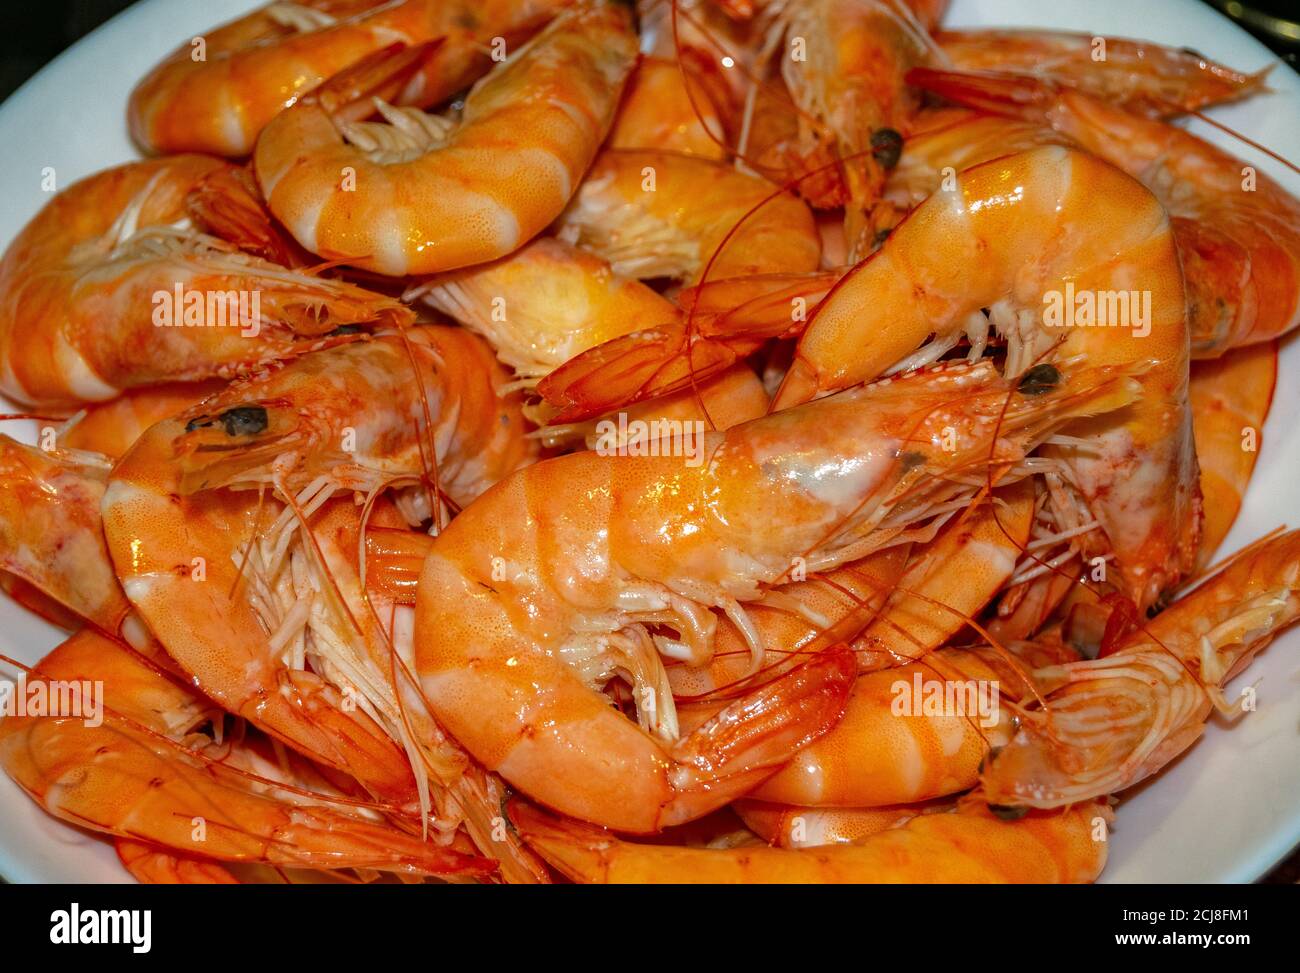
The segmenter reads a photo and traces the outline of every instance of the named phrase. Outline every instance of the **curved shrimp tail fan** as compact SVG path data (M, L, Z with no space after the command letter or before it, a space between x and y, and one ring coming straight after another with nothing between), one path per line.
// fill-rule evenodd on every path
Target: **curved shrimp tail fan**
M1028 121L1045 121L1059 92L1055 83L1034 77L1004 72L972 72L948 71L924 67L910 69L906 76L907 83L960 105L998 114L1015 116Z
M847 645L840 643L814 655L811 659L735 701L676 743L672 753L689 785L678 779L677 786L694 791L721 789L742 793L787 762L798 750L824 735L841 719L857 672L856 658Z
M442 38L412 46L397 42L375 51L328 79L309 97L316 101L336 120L360 121L375 113L375 100L396 101L426 62L443 43Z
M552 421L556 423L576 422L596 417L635 403L681 392L723 371L755 348L736 341L723 342L687 334L684 323L676 323L619 337L583 352L543 378L537 388L546 401L560 410Z
M237 246L242 250L285 267L304 266L303 252L275 222L263 204L252 177L246 168L223 167L215 169L203 176L186 197L186 210L190 217L207 232Z
M511 797L507 803L506 812L512 825L526 844L537 851L551 867L573 881L589 881L591 876L601 875L604 871L604 857L601 853L613 844L613 836L603 829L586 823L553 815L518 797Z

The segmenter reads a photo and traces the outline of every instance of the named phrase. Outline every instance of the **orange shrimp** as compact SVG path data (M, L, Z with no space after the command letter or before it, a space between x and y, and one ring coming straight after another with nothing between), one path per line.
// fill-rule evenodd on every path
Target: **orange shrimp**
M293 105L327 78L365 56L396 41L411 44L440 39L439 50L407 92L408 99L432 105L466 86L491 65L486 49L496 37L513 47L565 5L557 0L513 0L473 4L452 0L305 0L291 4L273 3L213 30L182 46L149 72L131 93L127 118L133 138L147 150L158 153L201 152L237 157L250 154L260 130L281 110Z
M643 149L602 151L556 226L556 235L604 257L618 274L642 279L664 277L695 285L707 276L710 280L770 273L795 273L816 270L820 255L820 242L812 215L801 201L764 180L709 160L666 151Z
M481 341L464 330L431 327L320 351L240 382L178 416L153 426L118 463L103 501L103 518L108 547L127 595L169 653L213 699L326 764L350 772L380 796L399 803L415 798L415 782L398 742L407 734L390 645L365 584L366 568L356 560L365 525L361 510L345 499L327 502L338 491L356 491L371 497L390 487L403 489L397 498L408 520L441 519L444 501L462 506L490 483L534 456L516 404L496 396L504 376ZM269 486L276 499L261 497Z
M218 381L191 383L171 383L132 389L107 402L91 404L69 420L56 436L58 443L68 449L91 451L115 459L120 458L149 427L192 406L223 388L225 383Z
M109 633L118 634L130 613L130 605L118 584L104 543L99 510L112 462L98 454L73 450L46 450L22 444L0 434L0 571L26 582L43 596L26 604L58 622L67 623L61 613L44 606L45 598Z
M1191 369L1190 396L1205 513L1198 567L1205 567L1228 533L1239 512L1262 444L1263 426L1271 406L1277 375L1278 343L1272 342L1231 350L1218 359L1194 362Z
M1221 690L1279 631L1300 617L1300 532L1293 531L1257 543L1237 556L1222 572L1172 605L1102 658L1040 669L1035 678L1050 689L1044 709L1023 709L1017 735L986 764L981 780L989 802L997 805L1042 808L1058 807L1121 791L1157 772L1195 742L1213 708L1230 714L1240 710L1229 704Z
M910 539L908 529L969 501L989 463L1014 465L1070 417L1124 407L1135 388L1124 369L1081 369L1039 394L1024 394L987 364L959 365L895 379L703 436L696 450L681 436L676 455L576 453L530 466L506 479L465 510L436 540L425 562L416 602L416 669L436 717L479 761L548 806L623 830L649 832L702 815L750 789L801 745L826 732L839 716L855 667L823 655L738 699L696 731L681 737L659 652L701 666L711 655L718 607L746 633L753 631L741 603L755 601L804 557L808 571L820 571ZM618 677L632 683L638 724L611 709L601 689ZM952 453L941 448L949 423L960 429ZM670 627L677 635L653 634L646 626ZM754 640L754 662L762 664L762 646Z
M283 777L275 764L236 739L219 739L223 716L209 700L121 644L89 630L72 637L44 659L27 678L90 690L102 719L86 718L86 712L12 716L0 720L0 767L47 812L76 825L217 860L323 868L368 868L414 876L433 875L464 880L491 876L494 863L438 845L378 820L369 806L316 794ZM81 697L82 708L93 702Z
M55 196L12 242L0 263L0 391L18 401L55 406L110 399L125 389L169 381L227 377L266 361L291 355L330 341L329 332L348 324L409 321L412 315L401 303L350 284L293 271L241 252L229 244L189 229L186 197L202 179L227 164L199 156L178 156L123 165L82 180Z
M814 848L789 849L760 847L704 849L626 842L601 829L551 815L516 798L509 805L510 818L523 837L552 866L574 882L622 884L899 883L1077 883L1094 881L1104 868L1108 843L1096 837L1112 815L1100 802L1084 803L1063 812L1033 812L1017 821L1004 821L975 802L967 802L954 812L918 815L899 827L873 834L857 842Z
M631 76L606 143L607 147L615 149L655 148L720 160L727 155L720 113L730 107L719 83L707 84L709 77L707 69L688 70L669 58L643 56ZM689 48L682 56L692 57Z
M1148 41L1064 31L986 29L940 30L934 36L952 68L961 71L999 71L1037 76L1083 92L1109 104L1153 118L1186 112L1266 92L1267 68L1252 74L1236 71L1187 48L1173 48Z
M642 282L616 274L604 259L552 237L541 237L512 254L495 262L438 275L406 291L406 300L420 299L489 339L500 359L517 373L519 387L532 388L538 380L593 346L623 335L652 331L663 321L680 328L681 314L678 307ZM624 405L628 424L661 420L708 420L721 429L765 413L767 396L751 368L733 362L733 367L713 370L669 397L637 407L634 396L620 397L605 412ZM543 440L550 446L576 438L594 439L592 424L573 425L569 409L559 415L547 405L525 407L526 414L541 427Z
M568 201L609 130L622 88L636 58L635 36L623 7L599 0L567 10L479 82L466 97L458 122L374 100L401 84L425 53L417 47L393 56L385 50L338 75L269 122L254 152L254 169L272 212L304 247L324 257L392 276L434 273L495 259L520 247L555 219ZM365 122L377 103L387 122Z
M922 812L923 805L902 805L874 808L817 808L775 804L749 799L734 802L732 807L748 828L771 845L785 849L813 847L832 844L858 842L873 835L902 825Z
M204 859L180 855L149 844L126 838L117 838L114 843L115 849L122 864L139 882L146 884L238 884L237 880L226 868Z
M988 307L991 321L1008 339L1008 374L1056 371L1053 363L1078 355L1093 364L1144 361L1152 363L1141 379L1144 396L1120 417L1086 422L1066 432L1089 440L1086 452L1067 446L1054 452L1068 471L1073 489L1102 530L1089 536L1115 560L1131 598L1144 609L1192 567L1199 540L1200 502L1187 392L1188 340L1182 269L1163 207L1140 183L1089 154L1048 145L968 169L912 212L874 255L853 269L820 305L803 334L774 406L779 409L896 369L935 359L968 334L973 354L982 353L988 326L980 309ZM1093 298L1094 314L1087 316L1087 297Z
M1044 126L1121 168L1150 188L1167 208L1185 272L1192 352L1195 357L1217 357L1229 348L1271 340L1300 325L1300 201L1263 173L1219 148L1176 126L1135 115L1088 95L1036 79L1011 75L972 75L919 70L910 75L912 82L963 104L1010 115Z

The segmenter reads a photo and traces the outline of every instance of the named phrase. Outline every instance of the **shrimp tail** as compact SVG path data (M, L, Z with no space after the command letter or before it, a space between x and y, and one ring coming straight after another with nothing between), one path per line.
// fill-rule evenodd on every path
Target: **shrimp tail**
M328 79L308 97L318 102L336 121L360 121L374 113L376 100L391 101L397 99L410 81L442 43L442 38L411 46L396 42L375 51Z
M550 866L572 881L593 882L592 876L605 876L607 872L605 855L616 843L612 835L604 829L569 818L562 818L549 814L519 798L511 798L506 807L511 823L529 845L541 854Z
M671 752L677 763L674 783L681 798L666 810L666 827L698 817L696 803L701 797L715 807L723 791L739 797L781 766L798 750L830 731L842 716L857 670L856 657L846 644L836 644L804 664L733 703L678 742ZM675 811L686 811L686 816L675 815Z
M839 272L749 275L712 281L687 288L677 297L685 316L673 322L615 338L579 354L547 375L537 387L542 397L562 411L552 422L574 422L605 414L622 407L691 390L757 350L769 339L797 337L803 330L809 307L822 299L839 277Z
M755 351L761 342L739 339L726 342L689 334L684 323L679 321L616 338L583 352L543 378L537 388L546 401L561 410L551 421L555 423L577 422L605 414L624 406L681 392L722 373L745 355Z
M242 250L285 267L297 267L306 264L301 251L292 240L275 222L261 200L249 170L222 167L214 169L199 179L186 198L185 204L188 215L207 232L237 246Z
M1100 658L1041 669L1035 675L1044 686L1054 686L1045 710L1025 712L1020 731L987 765L981 779L991 804L1051 808L1117 792L1160 770L1199 738L1212 708L1233 712L1221 690L1281 629L1300 619L1300 532L1291 531L1247 550L1221 573L1129 636L1117 650Z

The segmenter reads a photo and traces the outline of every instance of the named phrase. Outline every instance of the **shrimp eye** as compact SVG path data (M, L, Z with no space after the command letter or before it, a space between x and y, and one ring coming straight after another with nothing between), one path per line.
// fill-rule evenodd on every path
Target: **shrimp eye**
M356 334L361 333L363 330L359 324L343 324L327 333L326 337L341 336Z
M238 406L230 409L220 414L218 418L223 424L226 434L231 437L260 434L267 429L269 421L266 409L260 406Z
M1061 375L1058 369L1053 365L1044 363L1032 367L1023 374L1018 386L1018 391L1024 395L1037 395L1052 391L1057 388L1061 380Z
M872 133L870 141L873 156L884 169L892 169L897 165L900 158L903 146L903 138L896 130L888 128L881 128Z
M1002 747L991 747L987 753L981 757L977 769L977 773L982 775L991 762L995 760L1001 751Z
M1002 805L991 804L987 805L991 813L1000 819L1006 821L1016 821L1026 816L1029 812L1029 808L1025 806Z

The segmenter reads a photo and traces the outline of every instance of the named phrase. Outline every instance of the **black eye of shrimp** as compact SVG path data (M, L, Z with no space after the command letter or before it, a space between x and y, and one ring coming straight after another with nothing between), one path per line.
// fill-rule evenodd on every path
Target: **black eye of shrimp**
M1060 385L1061 375L1058 369L1053 365L1044 363L1034 366L1024 373L1018 385L1018 391L1024 395L1037 395L1052 391Z
M200 416L190 420L186 426L186 432L191 432L196 429L209 427L217 421L221 422L227 435L233 437L261 434L268 428L269 421L266 409L260 406L239 406L227 410L215 417L209 416Z
M988 807L991 813L1000 819L1006 821L1015 821L1025 817L1029 811L1028 806L1020 806L989 804Z
M897 165L900 158L903 146L903 139L898 131L888 128L882 128L873 132L870 141L873 156L884 169L892 169Z

